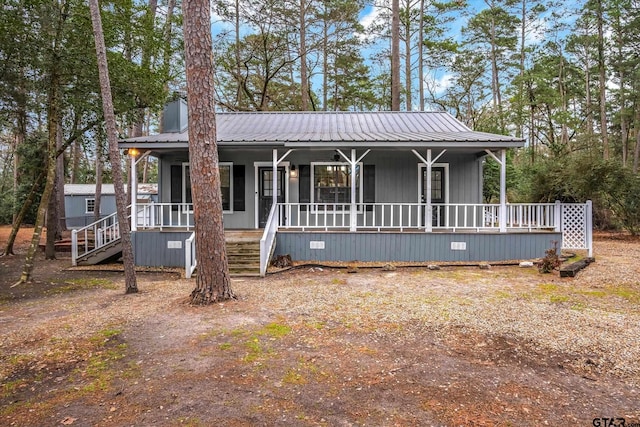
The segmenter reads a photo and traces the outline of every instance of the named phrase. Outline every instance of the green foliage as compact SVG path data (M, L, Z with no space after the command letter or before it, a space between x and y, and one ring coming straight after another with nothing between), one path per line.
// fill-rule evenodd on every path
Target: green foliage
M612 165L608 175L604 177L604 189L602 196L605 206L609 208L613 214L611 219L614 226L619 226L629 231L632 235L636 235L640 230L640 176L633 173L628 169Z

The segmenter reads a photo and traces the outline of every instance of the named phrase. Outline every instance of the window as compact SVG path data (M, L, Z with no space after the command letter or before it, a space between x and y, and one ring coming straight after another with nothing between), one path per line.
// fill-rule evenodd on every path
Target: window
M222 204L223 212L232 213L231 201L233 200L233 196L232 163L228 162L219 162L219 168L221 184ZM188 204L192 204L192 196L190 176L190 168L188 163L183 163L183 180L182 203Z
M311 202L320 204L324 203L329 204L347 204L351 203L351 167L345 163L330 162L332 163L312 163L311 173L312 195ZM360 172L363 166L359 163L356 167L356 204L362 200L362 175ZM341 210L341 207L336 208Z
M90 214L95 213L95 198L86 198L85 201L85 212L86 214Z

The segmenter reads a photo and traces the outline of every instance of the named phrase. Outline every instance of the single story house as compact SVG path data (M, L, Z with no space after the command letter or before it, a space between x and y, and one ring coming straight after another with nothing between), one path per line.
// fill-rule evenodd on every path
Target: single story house
M65 213L65 221L68 229L81 228L95 221L96 193L96 184L64 184ZM100 207L100 217L103 218L110 215L116 211L114 184L102 184L101 190ZM152 201L157 201L157 184L138 184L137 196L138 198L138 203L148 203Z
M289 254L294 260L319 261L445 262L452 261L474 262L540 258L557 241L562 248L590 248L591 213L589 204L509 204L506 195L506 150L524 146L523 139L473 131L446 112L230 112L217 114L216 119L225 228L228 232L227 245L230 261L249 264L257 261L249 255L234 253L229 248L254 233L257 247L246 253L259 253L259 273L264 275L272 255ZM194 258L192 206L189 173L189 147L185 101L179 100L165 107L164 133L119 141L119 147L137 158L133 166L145 155L158 157L158 202L132 208L145 213L131 222L135 261L138 265L185 266L191 272ZM489 156L501 165L500 203L485 204L482 199L483 163ZM85 255L81 251L74 255L74 262ZM107 228L94 226L94 232Z

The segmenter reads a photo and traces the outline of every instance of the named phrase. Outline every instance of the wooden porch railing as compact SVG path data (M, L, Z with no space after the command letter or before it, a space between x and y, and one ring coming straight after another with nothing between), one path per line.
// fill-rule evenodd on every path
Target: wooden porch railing
M431 221L432 229L443 231L471 230L480 231L496 231L500 229L500 204L432 204L430 214L425 204L409 203L375 203L373 204L358 204L356 212L358 230L396 230L403 231L407 229L427 230L427 221ZM284 229L321 230L342 229L349 228L352 214L350 204L282 203L278 205L279 220L278 227ZM507 230L556 230L559 225L556 204L507 204Z

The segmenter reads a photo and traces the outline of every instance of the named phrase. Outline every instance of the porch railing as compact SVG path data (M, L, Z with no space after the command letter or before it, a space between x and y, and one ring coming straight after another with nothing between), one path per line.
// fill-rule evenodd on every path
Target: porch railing
M278 205L272 205L264 230L263 235L260 241L260 273L261 277L265 277L271 255L275 246L275 239L278 228L279 218L278 211L279 213Z
M500 204L432 204L430 214L425 204L411 203L373 203L373 204L356 204L356 226L358 230L384 230L427 229L426 224L431 220L431 228L435 230L460 230L491 231L500 229ZM320 230L345 229L351 226L351 204L281 203L278 207L278 227L285 229ZM506 228L512 230L557 230L559 225L556 204L507 204Z
M194 227L193 218L193 205L185 203L148 203L137 205L136 225L139 230L152 229L178 228L190 230Z
M71 253L73 266L77 266L77 259L101 248L121 238L117 215L117 211L113 213L82 228L72 230L72 244Z

